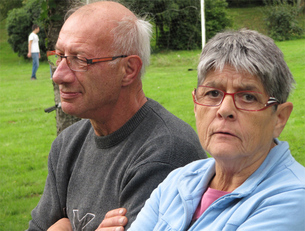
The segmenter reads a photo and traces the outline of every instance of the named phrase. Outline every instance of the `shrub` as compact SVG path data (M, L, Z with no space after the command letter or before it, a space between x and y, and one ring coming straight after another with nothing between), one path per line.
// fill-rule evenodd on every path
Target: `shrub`
M6 0L2 0L1 2L0 0L0 20L5 19L7 16L8 11L12 9L22 7L22 0L9 0L11 1Z
M20 8L16 8L8 12L8 16L6 22L6 27L8 34L8 42L11 46L14 52L18 53L18 55L27 58L28 48L28 37L32 30L32 25L35 24L39 25L40 29L39 35L39 45L40 49L41 57L44 61L46 58L46 54L45 41L44 43L46 37L42 23L39 21L41 10L41 6L42 0L28 0L24 6Z
M226 11L228 4L225 0L206 0L205 3L205 8L206 28L206 38L207 40L211 38L217 33L225 29L226 28L231 27L233 22L231 18L230 19Z
M303 29L299 26L297 18L300 12L300 9L295 2L289 4L287 0L270 0L266 1L266 6L263 11L266 17L264 20L267 27L268 32L269 36L278 41L289 40L301 35L304 33Z
M227 0L227 1L229 5L229 7L245 7L260 6L264 5L264 0Z
M120 0L127 5L139 15L148 15L155 27L156 46L154 50L162 50L166 49L177 50L184 50L201 48L201 8L199 0L152 0L154 1L146 0ZM216 33L231 25L232 23L226 12L227 4L225 0L205 0L206 35L207 39L211 38Z

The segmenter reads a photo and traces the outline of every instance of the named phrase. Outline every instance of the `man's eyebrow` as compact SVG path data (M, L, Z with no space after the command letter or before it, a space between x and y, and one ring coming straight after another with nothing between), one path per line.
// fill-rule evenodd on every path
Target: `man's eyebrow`
M61 49L59 49L55 44L55 49L54 47L55 51L61 51Z

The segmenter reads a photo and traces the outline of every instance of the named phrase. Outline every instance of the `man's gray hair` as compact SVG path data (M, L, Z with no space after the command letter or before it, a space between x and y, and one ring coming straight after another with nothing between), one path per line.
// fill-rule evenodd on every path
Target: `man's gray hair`
M128 55L138 55L141 59L143 63L140 74L142 78L143 74L144 75L146 67L150 64L150 54L151 52L150 41L152 34L152 25L144 18L140 18L136 16L137 19L125 17L119 21L115 21L118 25L112 31L114 38L112 46L113 50L113 55L119 55L117 54ZM67 20L72 14L85 5L85 4L81 2L77 2L67 13L64 20ZM115 65L119 60L116 60L110 64ZM112 2L118 2L120 1L112 0Z
M118 22L118 26L113 29L114 40L113 43L113 47L115 51L125 55L138 55L141 59L143 63L141 71L141 76L143 76L145 72L145 68L149 65L150 59L150 41L152 33L152 26L149 22L144 19L137 18L136 20L128 18L124 18Z
M262 83L267 94L278 99L282 103L286 101L293 87L294 81L293 77L284 59L283 54L271 38L252 30L244 29L237 31L227 31L219 33L210 40L205 46L201 54L197 70L198 70L198 86L202 83L210 70L223 70L224 66L227 65L236 69L240 73L245 71L255 76L257 76Z

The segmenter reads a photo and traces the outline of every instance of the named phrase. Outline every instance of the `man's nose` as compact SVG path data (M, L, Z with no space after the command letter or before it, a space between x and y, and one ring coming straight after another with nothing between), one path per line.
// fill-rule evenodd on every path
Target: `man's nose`
M74 74L72 70L69 67L66 59L64 58L59 64L56 69L53 75L53 81L57 84L62 84L66 82L71 82L74 78Z

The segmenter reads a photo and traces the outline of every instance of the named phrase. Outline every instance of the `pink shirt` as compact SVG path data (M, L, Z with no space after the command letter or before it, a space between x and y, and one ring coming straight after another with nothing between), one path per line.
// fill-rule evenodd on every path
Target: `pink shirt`
M198 206L195 212L193 217L193 221L198 219L209 206L215 201L219 198L225 195L231 193L229 192L216 190L209 187L205 193L203 195L201 201Z

